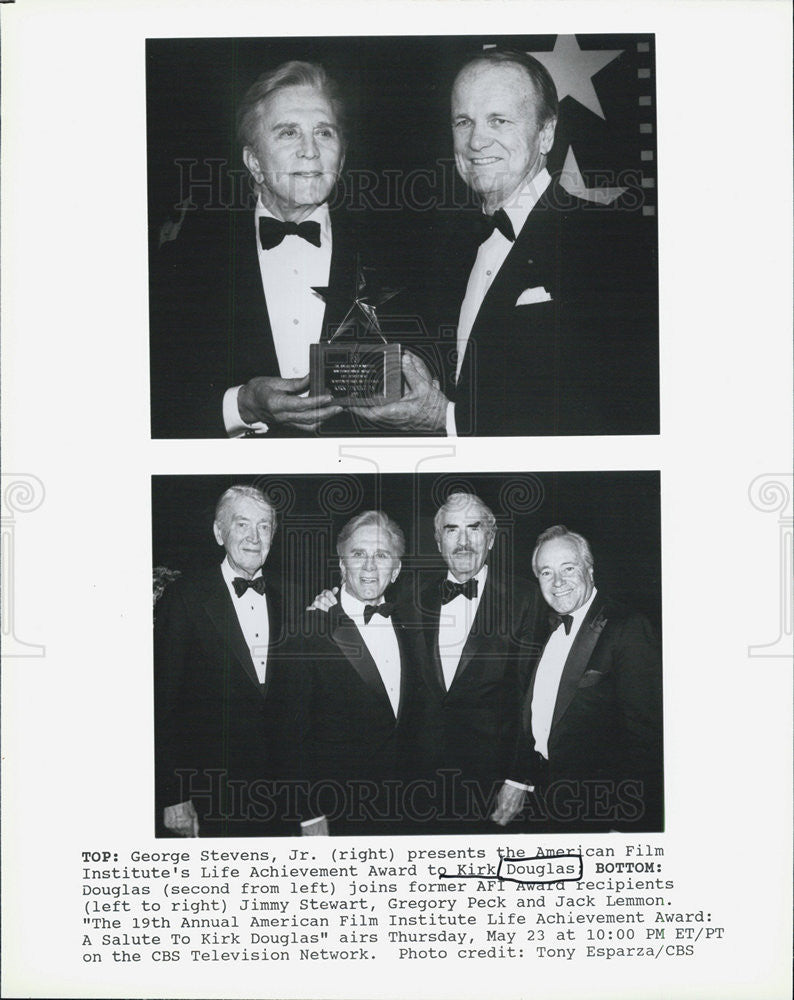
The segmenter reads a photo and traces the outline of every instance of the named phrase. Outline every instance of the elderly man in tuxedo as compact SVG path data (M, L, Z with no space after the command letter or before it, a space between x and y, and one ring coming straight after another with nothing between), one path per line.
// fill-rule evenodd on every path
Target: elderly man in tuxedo
M223 561L195 577L183 577L168 585L156 609L154 640L157 827L164 836L248 836L277 832L277 809L267 783L273 776L268 702L274 655L282 637L282 598L277 582L262 573L276 529L276 512L260 488L233 485L218 499L212 533L224 552Z
M526 700L527 734L513 765L510 782L502 788L493 820L504 826L521 810L528 790L535 790L544 801L541 807L553 829L584 830L605 829L662 830L662 709L660 648L646 619L620 605L596 589L591 548L584 537L558 524L539 535L531 563L551 612L552 630L534 674Z
M509 774L521 728L521 707L540 638L539 599L535 585L519 578L508 579L487 561L496 537L496 518L484 502L476 495L460 492L452 493L434 517L435 539L448 571L422 593L419 608L424 656L420 659L429 706L431 766L437 788L438 819L440 827L492 830L487 821L493 806L492 799Z
M276 710L280 720L285 764L303 792L299 805L302 835L403 832L409 819L404 798L405 780L411 773L419 711L415 660L402 618L383 594L399 575L405 544L401 528L382 511L361 512L344 526L336 540L342 589L326 614L308 611L302 635L290 645L274 679Z
M636 247L636 220L625 212L596 206L569 195L546 169L559 117L555 85L542 63L523 52L485 51L464 65L455 79L450 103L456 171L482 202L479 216L441 212L434 228L440 238L420 266L428 280L426 320L434 330L457 324L456 348L441 388L425 369L422 389L408 398L370 411L369 416L384 426L458 435L538 435L658 432L658 380L655 271L651 260Z
M159 248L152 269L152 435L190 437L300 435L315 432L342 411L329 396L308 397L309 348L341 321L352 300L361 241L349 216L327 206L344 163L346 136L344 110L337 85L319 64L291 60L264 74L246 92L238 112L238 141L257 201L252 211L237 205L188 213L178 237Z

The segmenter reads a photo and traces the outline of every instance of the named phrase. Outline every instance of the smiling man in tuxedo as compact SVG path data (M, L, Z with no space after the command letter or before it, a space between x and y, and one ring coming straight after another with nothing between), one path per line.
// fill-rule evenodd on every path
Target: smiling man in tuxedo
M346 134L344 110L337 85L320 65L292 60L261 76L248 90L237 113L238 142L257 199L253 212L238 205L188 212L179 237L160 246L152 270L152 424L154 436L210 437L223 436L306 435L317 431L342 411L329 396L308 398L309 348L340 323L352 302L361 237L345 212L329 210L328 203L344 164Z
M636 220L623 211L587 203L567 193L546 167L555 138L559 112L556 88L545 66L526 53L492 50L477 56L460 69L452 90L451 113L455 163L460 177L478 196L483 210L478 214L439 212L435 230L441 237L425 261L428 324L434 329L457 325L456 350L441 388L425 370L422 392L369 412L383 426L433 430L450 435L529 435L658 433L658 374L654 269L636 248Z
M176 580L167 587L156 608L154 642L157 821L166 836L250 836L276 832L277 810L266 782L273 777L268 700L275 651L282 638L282 598L277 582L262 573L276 527L276 512L260 489L248 486L232 486L218 500L213 527L214 538L226 553L222 562L205 573Z
M302 634L291 646L274 677L274 696L283 735L280 740L290 774L297 779L305 793L300 807L303 835L403 832L408 818L402 796L405 780L411 773L418 724L418 683L410 642L401 617L383 593L399 576L405 545L401 528L381 511L366 511L349 521L338 535L337 548L342 583L338 598L325 614L309 610Z
M543 595L551 611L552 631L536 669L525 703L526 736L511 770L512 781L503 786L493 820L504 826L521 810L530 787L545 798L545 813L553 829L578 830L615 829L658 831L662 829L662 708L660 648L647 620L600 593L595 585L593 559L588 542L582 536L558 524L539 535L531 562Z

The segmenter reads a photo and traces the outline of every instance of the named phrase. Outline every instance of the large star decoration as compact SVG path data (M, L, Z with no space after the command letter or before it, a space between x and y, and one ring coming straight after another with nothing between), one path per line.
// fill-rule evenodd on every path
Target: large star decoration
M569 96L600 117L606 119L591 78L621 54L623 50L581 50L575 35L558 35L552 52L535 52L529 53L540 61L550 73L557 89L559 99Z
M560 176L560 184L567 192L581 199L604 205L610 204L628 189L624 187L609 187L587 188L571 146L569 146Z
M357 261L353 302L331 339L352 333L356 336L361 336L359 324L363 318L363 338L373 333L386 343L386 339L382 333L376 309L401 292L401 288L391 288L380 284L373 268L363 266ZM327 300L328 288L316 288L312 289L323 298Z

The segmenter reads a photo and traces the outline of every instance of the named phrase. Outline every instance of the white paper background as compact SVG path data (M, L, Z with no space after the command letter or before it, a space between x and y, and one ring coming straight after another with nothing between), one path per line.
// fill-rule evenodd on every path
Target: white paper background
M790 924L791 658L748 658L747 647L773 641L781 632L781 536L778 513L758 511L747 498L750 481L763 474L791 475L791 339L790 6L786 3L467 3L337 4L22 1L2 7L2 362L3 486L29 473L45 485L43 505L2 525L9 567L3 635L46 646L45 657L3 658L3 995L11 996L526 997L706 997L768 1000L788 996ZM452 459L436 458L425 471L661 469L668 833L661 838L683 907L707 907L728 930L730 944L693 960L654 963L495 963L455 967L420 963L262 966L86 967L80 963L80 851L157 847L150 834L152 753L150 621L150 478L151 474L374 471L328 442L150 442L148 435L148 352L144 39L148 36L315 34L656 32L660 222L662 431L661 438L460 441ZM366 454L385 471L407 471L429 450L367 445Z

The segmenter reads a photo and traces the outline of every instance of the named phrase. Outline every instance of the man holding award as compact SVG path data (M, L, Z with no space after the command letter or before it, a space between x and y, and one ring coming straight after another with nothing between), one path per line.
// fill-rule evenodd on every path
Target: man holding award
M292 60L261 76L247 91L238 111L237 130L243 159L257 197L254 212L230 209L194 212L185 219L184 232L163 246L153 275L152 316L152 423L154 436L230 437L332 433L343 408L333 396L349 397L349 390L317 383L317 393L309 396L309 349L338 332L340 340L350 334L354 315L366 306L375 325L373 294L363 278L361 229L343 211L330 211L327 203L343 168L346 141L344 111L336 84L320 65ZM361 370L350 379L354 396L363 382L372 387ZM340 367L337 349L337 375L351 375L351 369ZM394 358L390 359L390 380L394 384ZM382 344L380 331L366 331ZM386 398L375 391L376 402Z
M558 101L554 81L541 63L525 53L488 50L468 62L458 73L452 90L451 119L457 173L481 200L481 214L440 212L419 282L425 288L425 323L434 330L457 326L456 349L445 374L444 395L425 369L416 375L417 390L401 401L369 410L368 417L382 427L460 435L658 433L658 374L653 269L635 248L636 220L628 213L583 201L567 193L546 167L557 129Z

